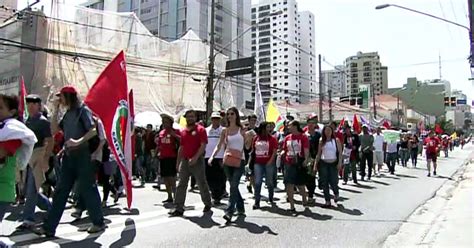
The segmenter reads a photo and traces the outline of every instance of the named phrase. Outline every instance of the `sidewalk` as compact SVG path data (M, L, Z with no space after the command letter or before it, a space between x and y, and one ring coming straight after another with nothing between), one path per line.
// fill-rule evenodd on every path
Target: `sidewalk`
M434 197L418 208L399 229L397 233L388 237L383 246L385 247L474 247L474 237L473 233L474 219L474 206L473 202L474 194L474 157L472 153L470 156L470 163L466 165L455 174L451 180L441 187Z

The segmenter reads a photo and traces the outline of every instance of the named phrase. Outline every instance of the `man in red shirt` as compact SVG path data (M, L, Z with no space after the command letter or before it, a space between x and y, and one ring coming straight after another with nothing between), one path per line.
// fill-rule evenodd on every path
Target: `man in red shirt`
M184 206L186 195L186 191L190 175L194 176L198 184L202 200L205 206L203 212L209 212L211 209L211 200L209 188L205 176L205 168L203 156L207 142L207 134L205 128L196 124L196 112L193 110L186 110L185 115L186 121L188 126L180 131L181 145L178 151L178 154L176 166L179 167L179 181L175 197L176 209L168 214L172 216L182 216L184 212Z
M159 157L160 163L160 168L161 176L164 180L168 197L163 203L173 203L173 192L176 187L176 177L177 171L176 167L177 159L177 154L179 143L180 138L178 130L173 129L173 124L174 120L173 117L167 114L161 114L162 119L163 129L159 133L156 140L157 146L157 153Z
M432 161L433 163L434 169L433 174L436 175L437 163L437 157L438 149L440 145L440 141L435 135L434 131L430 131L429 137L424 140L424 144L426 145L426 149L427 165L428 175L426 176L430 177L431 175L431 167L430 165Z

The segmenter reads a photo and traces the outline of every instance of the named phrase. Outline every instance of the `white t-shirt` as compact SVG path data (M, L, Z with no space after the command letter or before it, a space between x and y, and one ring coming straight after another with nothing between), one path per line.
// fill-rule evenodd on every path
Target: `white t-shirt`
M208 138L208 142L206 146L206 149L205 158L210 158L219 141L221 133L222 133L223 127L219 126L217 129L213 129L212 126L210 126L206 128L206 130ZM220 151L216 154L215 158L222 159L224 155L224 148L222 145Z
M379 152L383 151L384 136L383 135L379 135L375 134L374 137L374 145L375 151Z

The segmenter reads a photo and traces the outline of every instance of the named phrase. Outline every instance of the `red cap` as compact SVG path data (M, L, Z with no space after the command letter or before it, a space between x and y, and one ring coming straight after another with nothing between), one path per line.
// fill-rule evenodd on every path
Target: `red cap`
M311 113L311 114L307 116L307 120L311 120L318 117L319 116L314 113Z
M57 95L66 93L77 94L77 90L72 86L64 86L57 94Z

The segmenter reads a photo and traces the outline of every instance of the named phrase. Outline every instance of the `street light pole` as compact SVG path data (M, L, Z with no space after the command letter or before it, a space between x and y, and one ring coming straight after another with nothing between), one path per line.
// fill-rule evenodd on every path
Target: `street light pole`
M470 31L470 28L461 24L455 22L439 17L423 12L409 8L402 6L394 4L383 4L375 7L376 10L385 9L383 8L391 7L395 7L409 11L419 14L434 18L463 28L469 31Z
M210 45L209 60L208 69L209 71L207 84L206 91L207 89L206 102L206 118L205 122L207 123L210 118L211 114L213 110L214 92L213 88L214 74L214 66L215 58L214 54L215 40L214 38L215 34L215 0L211 0L211 12L210 35Z

